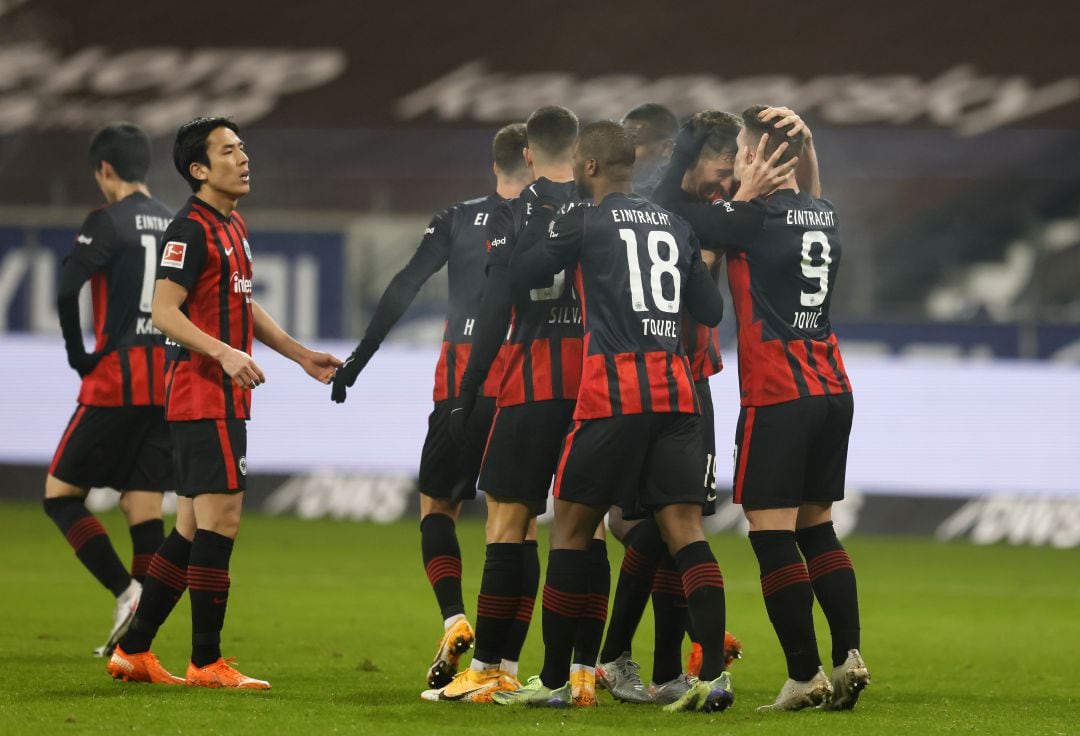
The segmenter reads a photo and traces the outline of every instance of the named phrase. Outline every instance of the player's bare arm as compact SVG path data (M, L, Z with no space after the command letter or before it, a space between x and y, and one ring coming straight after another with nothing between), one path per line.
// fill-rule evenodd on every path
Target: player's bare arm
M171 340L190 350L206 355L218 361L227 374L235 381L254 388L266 381L265 375L250 356L210 336L195 326L181 310L181 306L188 297L188 289L168 279L157 279L152 306L152 317L154 325Z
M342 361L330 354L309 349L287 333L257 302L253 302L252 307L255 338L280 354L299 364L307 374L324 384L328 384L333 379L336 368L342 365Z
M759 114L759 118L764 122L772 121L773 127L784 132L789 139L799 134L803 135L803 149L795 174L800 188L806 191L812 198L820 198L822 194L819 165L813 143L812 131L797 113L786 107L768 107Z

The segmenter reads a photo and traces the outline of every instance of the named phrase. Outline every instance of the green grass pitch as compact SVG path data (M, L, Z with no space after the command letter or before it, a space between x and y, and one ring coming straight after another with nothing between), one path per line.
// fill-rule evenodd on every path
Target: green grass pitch
M1080 734L1080 552L865 538L848 540L859 578L863 617L863 650L874 679L854 713L756 714L753 708L772 699L784 678L782 658L761 602L756 565L746 540L726 535L711 540L726 577L729 627L744 643L744 659L732 667L737 701L726 714L667 714L646 706L619 705L603 694L596 710L544 711L423 702L417 697L442 624L420 562L417 523L382 525L253 516L245 518L232 567L233 588L224 638L226 655L236 656L242 672L271 680L271 692L225 692L126 684L112 681L90 652L106 635L112 607L110 597L79 565L59 534L35 504L2 504L0 508L0 730L4 734L269 734L286 733L459 734L647 733L714 734ZM184 673L191 624L185 598L161 632L154 649L171 671ZM482 524L464 521L461 525L466 605L474 610L483 552ZM535 673L541 661L539 606L523 659L523 675ZM651 619L648 613L634 645L646 678L651 670ZM122 558L129 557L129 539L118 514L103 516ZM819 646L827 657L828 626L818 616ZM614 573L622 557L618 543L609 546Z

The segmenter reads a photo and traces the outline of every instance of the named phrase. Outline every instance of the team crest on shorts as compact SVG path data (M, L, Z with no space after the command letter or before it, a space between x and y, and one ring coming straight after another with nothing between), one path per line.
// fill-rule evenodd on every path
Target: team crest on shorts
M239 471L242 475L246 476L247 470L246 456L242 456L239 458L238 465Z

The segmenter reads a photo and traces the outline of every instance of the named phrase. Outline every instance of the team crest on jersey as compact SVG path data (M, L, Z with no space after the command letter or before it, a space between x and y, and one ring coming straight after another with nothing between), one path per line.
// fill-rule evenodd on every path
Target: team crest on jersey
M89 236L83 234L79 234L76 239L76 242L82 244L89 245L93 242L93 238Z
M242 475L246 476L247 470L246 456L241 456L238 461L238 467L239 471Z
M246 238L242 238L242 242L244 251L248 260L252 260L252 255L249 243Z
M174 241L169 241L164 245L162 260L160 265L163 267L170 267L182 269L185 261L187 244L182 242Z

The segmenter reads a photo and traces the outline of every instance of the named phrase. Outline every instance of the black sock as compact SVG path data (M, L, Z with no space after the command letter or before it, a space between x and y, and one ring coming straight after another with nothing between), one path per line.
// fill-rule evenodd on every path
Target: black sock
M164 623L187 587L187 571L192 544L174 529L161 545L152 558L145 577L139 605L128 631L119 642L120 649L131 654L148 651L160 625Z
M132 578L114 550L106 530L97 518L86 508L83 497L58 497L44 499L43 503L45 512L65 536L77 557L98 581L118 597L129 587Z
M617 659L621 654L632 650L632 640L647 604L652 587L657 561L666 551L657 525L653 519L648 519L636 525L624 536L625 553L618 579L607 633L600 659L606 663Z
M518 662L531 624L540 577L540 565L538 553L538 543L534 540L526 540L522 545L522 564L520 576L519 605L518 610L504 637L501 658L513 662Z
M422 555L426 573L434 592L444 620L465 612L461 588L461 555L456 533L454 520L446 514L428 514L421 522L421 535Z
M725 671L724 640L726 606L723 576L707 542L701 541L684 546L673 556L681 577L689 611L695 630L700 633L700 644L702 648L702 663L700 679L707 682L716 678Z
M860 622L856 578L850 557L836 536L833 523L828 522L796 531L798 544L805 558L814 593L830 625L832 644L832 661L834 667L844 663L849 649L860 649Z
M687 628L688 618L686 598L683 593L682 580L675 568L674 559L668 554L664 554L657 568L652 590L652 598L655 626L653 674L652 681L657 684L662 684L678 677L682 672L681 654L682 642Z
M131 568L131 577L143 584L151 560L164 540L164 524L162 519L152 519L129 527L133 548L133 556Z
M588 599L580 621L574 645L573 664L595 667L604 634L604 629L607 619L611 576L605 540L592 539L590 544L588 566Z
M192 620L192 663L197 667L203 667L212 663L221 657L220 634L223 628L230 585L229 564L234 544L234 539L203 529L198 529L192 543L188 573L188 581Z
M491 664L497 664L501 661L506 635L510 626L517 616L520 602L523 545L519 543L493 543L486 546L486 554L476 612L476 622L475 659Z
M788 677L798 681L808 681L813 677L821 663L818 653L812 614L813 596L808 573L797 546L795 532L782 530L751 531L749 537L760 567L760 581L767 611L787 659Z
M547 575L542 598L542 623L545 652L543 668L540 676L544 685L553 689L561 687L569 680L570 665L579 622L587 607L590 576L586 573L589 563L589 551L559 549L550 551Z

